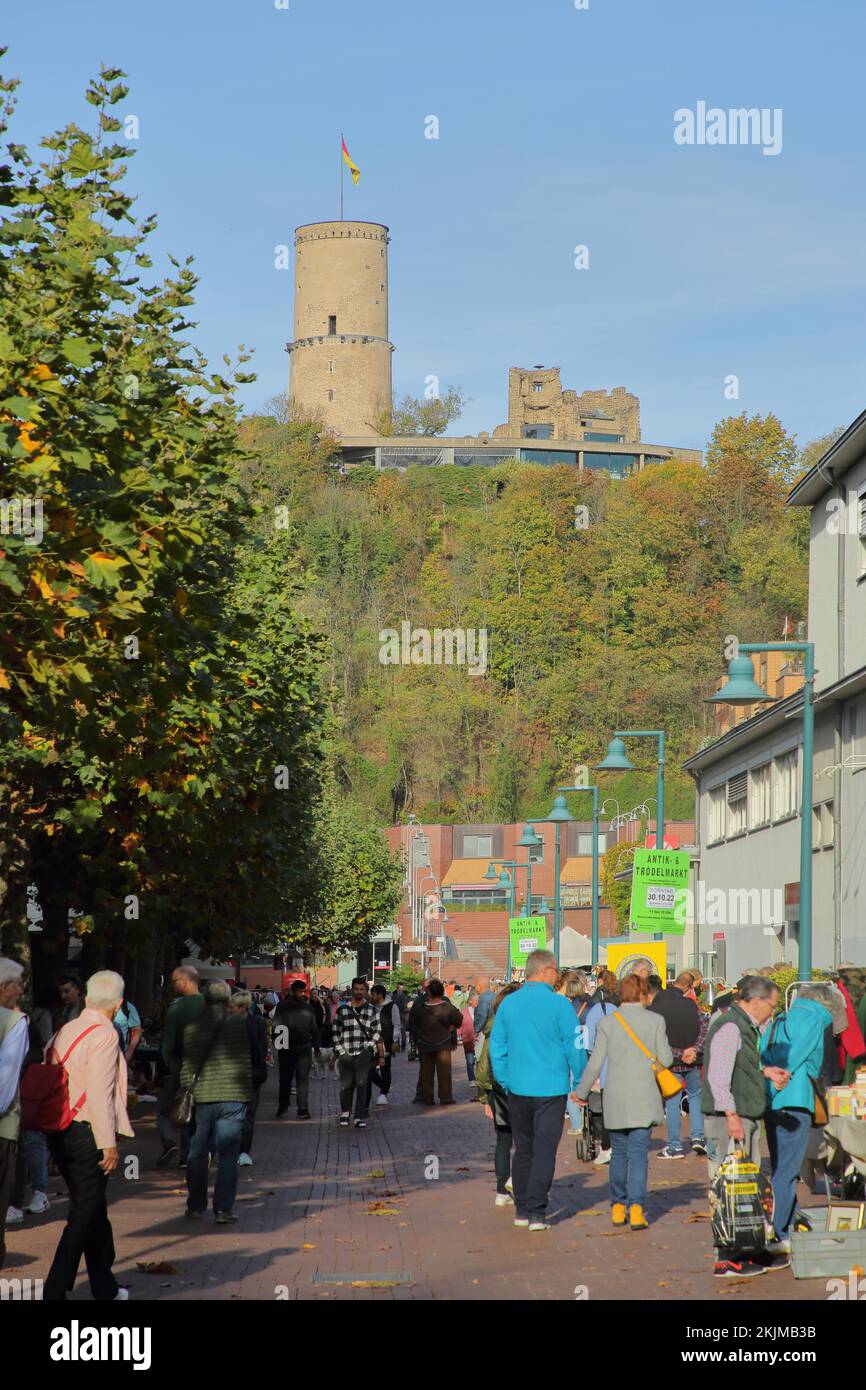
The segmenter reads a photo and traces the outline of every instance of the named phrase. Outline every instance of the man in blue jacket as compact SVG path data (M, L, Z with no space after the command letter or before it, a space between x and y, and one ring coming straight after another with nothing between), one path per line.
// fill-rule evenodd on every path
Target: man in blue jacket
M494 1077L508 1094L508 1107L515 1148L511 1171L515 1206L515 1226L541 1232L550 1228L545 1218L565 1112L566 1098L571 1086L577 1084L586 1062L586 1054L578 1044L581 1029L570 1000L554 991L559 972L553 953L537 949L526 959L524 987L505 998L498 1008L490 1038L490 1061Z

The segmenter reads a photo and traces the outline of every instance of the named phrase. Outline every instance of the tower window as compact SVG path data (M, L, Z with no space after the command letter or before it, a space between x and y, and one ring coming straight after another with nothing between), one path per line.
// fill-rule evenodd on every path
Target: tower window
M327 367L329 373L333 373L335 369L334 361L328 361L328 369Z
M542 383L538 381L533 383L533 389L534 393L541 393L542 389Z
M327 394L328 396L328 401L331 402L333 401L334 393L332 389L329 389Z
M328 335L336 335L336 326L337 322L336 315L330 315L328 318Z

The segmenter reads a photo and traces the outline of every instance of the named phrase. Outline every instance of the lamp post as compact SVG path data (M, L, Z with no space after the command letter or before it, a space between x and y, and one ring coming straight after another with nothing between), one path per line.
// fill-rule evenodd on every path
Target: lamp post
M531 864L520 864L516 861L509 861L496 859L490 862L488 869L484 876L486 880L495 880L498 888L509 889L509 920L515 916L516 872L518 868L527 868L529 883L531 887ZM507 937L507 975L509 982L511 978L511 935L509 922ZM495 868L497 864L502 865L502 871L498 876ZM515 871L510 875L507 871L509 867ZM539 837L535 837L541 844Z
M628 737L656 738L658 746L656 848L662 850L664 846L664 779L665 757L665 732L657 730L627 730L615 732L614 738L609 742L606 756L595 770L629 771L634 769L634 765L627 757L623 740Z
M588 791L592 793L592 879L591 902L591 953L593 966L598 963L599 951L599 789L597 785L578 785L569 787L558 787L559 792L573 792Z
M554 919L554 952L557 966L560 960L560 929L561 907L560 866L561 842L561 827L563 823L573 822L575 818L568 809L565 796L560 794L555 797L550 813L545 817L532 819L529 824L550 823L555 824L555 870Z
M800 982L812 982L812 808L813 786L814 699L814 642L798 642L738 643L738 653L765 652L784 652L802 654L804 659L803 712L803 762L801 797L799 962L798 977ZM754 664L751 657L737 654L728 664L728 682L718 693L708 699L708 703L739 706L773 701L755 680Z

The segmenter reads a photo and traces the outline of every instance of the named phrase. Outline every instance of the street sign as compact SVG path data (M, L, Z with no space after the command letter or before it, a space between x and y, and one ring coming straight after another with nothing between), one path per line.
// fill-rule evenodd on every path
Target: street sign
M546 917L541 916L509 918L510 952L511 967L523 967L529 954L536 949L545 949L547 937Z
M656 933L685 934L685 908L690 869L690 857L687 852L649 849L635 849L629 921L633 930Z

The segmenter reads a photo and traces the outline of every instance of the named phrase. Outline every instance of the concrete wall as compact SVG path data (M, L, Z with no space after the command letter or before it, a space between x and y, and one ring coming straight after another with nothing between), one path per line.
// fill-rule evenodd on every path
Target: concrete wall
M832 489L812 508L810 542L809 635L815 646L818 692L866 664L866 579L861 580L861 557L863 550L856 528L857 492L866 480L866 459L865 455L840 480L842 492ZM843 595L841 613L839 601L840 577Z
M339 221L309 224L297 229L295 239L295 284L294 339L290 346L290 399L293 410L320 418L327 429L338 435L374 431L378 415L391 405L391 355L394 349L388 340L388 228L380 224Z

